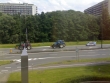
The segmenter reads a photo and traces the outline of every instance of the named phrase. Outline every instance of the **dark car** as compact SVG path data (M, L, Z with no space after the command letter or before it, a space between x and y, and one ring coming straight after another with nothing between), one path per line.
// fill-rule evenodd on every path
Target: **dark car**
M64 41L65 40L58 40L53 44L50 46L53 48L62 48L66 46L66 45Z
M24 42L26 43L22 42L21 43L16 45L15 48L21 50L25 49L24 48L24 47L28 50L30 50L32 48L30 42L28 41Z

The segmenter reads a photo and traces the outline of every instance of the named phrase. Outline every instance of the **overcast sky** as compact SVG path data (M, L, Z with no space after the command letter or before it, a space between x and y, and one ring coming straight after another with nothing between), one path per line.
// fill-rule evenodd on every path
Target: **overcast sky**
M85 9L93 5L98 3L99 2L104 1L102 0L0 0L1 3L8 3L6 2L15 3L20 3L18 2L23 3L23 2L26 3L30 3L36 5L38 9L38 13L45 12L49 12L59 10L67 10L71 9L77 11L82 11L83 13L84 9Z

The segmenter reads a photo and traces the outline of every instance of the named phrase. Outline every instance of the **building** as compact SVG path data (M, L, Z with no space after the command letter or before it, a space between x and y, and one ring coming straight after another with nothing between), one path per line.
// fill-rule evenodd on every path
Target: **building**
M107 8L110 15L110 0L105 0L93 6L88 8L85 10L83 11L86 13L91 14L96 16L100 16L102 13L103 7Z
M35 15L37 12L37 8L34 4L22 3L23 4L19 3L0 3L0 12L13 15L15 14L28 15Z

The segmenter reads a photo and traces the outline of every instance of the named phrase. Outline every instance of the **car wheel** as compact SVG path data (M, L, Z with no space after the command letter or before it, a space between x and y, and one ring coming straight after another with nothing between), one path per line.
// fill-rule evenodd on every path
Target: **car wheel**
M19 50L23 50L24 47L23 46L19 46Z
M53 46L51 47L54 49L57 47Z
M31 48L31 46L27 46L27 50L30 50Z
M63 45L60 45L60 48L63 48Z
M67 45L65 44L62 46L65 47Z

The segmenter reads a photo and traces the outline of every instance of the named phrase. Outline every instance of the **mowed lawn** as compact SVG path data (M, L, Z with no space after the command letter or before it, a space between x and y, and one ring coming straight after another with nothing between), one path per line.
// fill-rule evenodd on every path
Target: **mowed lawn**
M41 43L31 43L32 47L38 47L38 46L51 46L54 42L41 42ZM87 42L89 41L74 41L74 42L65 42L68 47L69 45L86 45ZM15 48L15 47L17 44L0 44L0 48ZM110 44L110 40L103 40L103 44ZM101 44L101 41L100 40L96 41L97 42L97 44ZM19 43L18 43L19 44Z
M6 60L1 60L0 62L0 66L3 65L9 64L13 62L14 61Z
M110 81L110 65L102 65L100 66L90 66L78 67L62 68L51 69L41 70L33 70L29 71L29 83L79 83L85 81ZM7 83L21 83L21 73L19 72L14 73L10 74L9 78Z

